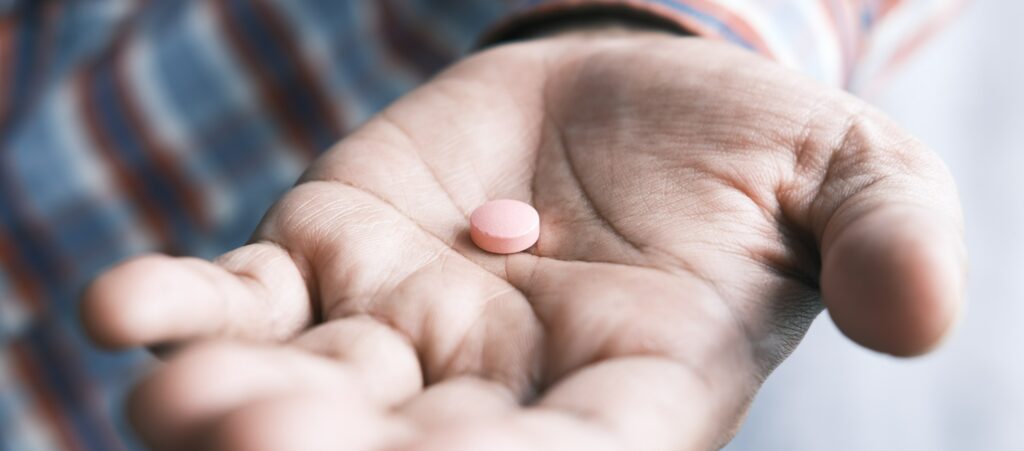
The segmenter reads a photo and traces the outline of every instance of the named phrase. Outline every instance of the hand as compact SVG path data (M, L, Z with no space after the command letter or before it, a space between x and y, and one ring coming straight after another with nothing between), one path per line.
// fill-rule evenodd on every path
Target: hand
M267 215L249 244L212 262L149 255L123 264L100 277L84 295L84 322L96 340L113 347L190 342L136 390L129 408L138 432L155 449L448 450L668 450L713 448L727 442L764 377L794 348L824 304L843 333L869 348L898 355L920 354L935 345L954 321L961 301L965 261L956 191L942 162L879 113L851 96L824 87L728 44L644 32L611 37L565 35L500 47L469 57L394 104L320 158ZM541 241L527 252L502 257L480 251L468 240L467 217L473 208L493 198L515 198L531 202L541 214Z

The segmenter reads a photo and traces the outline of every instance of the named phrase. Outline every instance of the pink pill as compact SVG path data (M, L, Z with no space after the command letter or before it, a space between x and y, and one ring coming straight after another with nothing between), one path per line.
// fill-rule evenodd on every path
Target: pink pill
M473 211L470 218L470 237L477 246L486 251L499 254L508 254L522 251L530 247L538 240L540 223L537 211L526 203L509 199L501 199L487 202Z

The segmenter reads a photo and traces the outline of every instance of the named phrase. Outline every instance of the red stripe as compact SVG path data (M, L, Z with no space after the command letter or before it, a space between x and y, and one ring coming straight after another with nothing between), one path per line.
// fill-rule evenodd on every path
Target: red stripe
M234 50L255 80L261 100L268 106L267 110L283 128L286 137L310 159L315 157L322 151L311 131L302 123L301 119L290 114L288 99L290 87L280 85L262 64L258 55L260 51L244 38L244 33L226 4L226 0L218 0L213 3L227 41ZM317 81L309 67L302 58L301 48L289 32L289 28L279 19L280 15L262 1L252 1L251 5L270 30L273 39L282 45L293 58L289 58L288 63L306 89L311 90L316 114L324 117L334 136L340 136L343 127L339 112L335 111L328 103L321 101L330 97Z
M941 30L954 18L959 14L966 2L959 2L959 3L933 18L923 26L913 35L897 48L888 64L889 67L899 66L906 62L906 60L937 33Z
M744 19L730 10L723 7L717 3L704 0L686 0L679 3L688 5L703 12L704 13L717 19L724 24L733 32L749 44L757 51L763 55L773 59L775 58L774 54L763 39L758 31L756 30Z
M960 14L968 2L964 0L958 0L940 13L934 16L907 39L893 52L888 60L884 63L880 72L872 81L871 85L866 91L871 92L886 84L892 77L922 46Z
M8 15L0 18L0 130L5 128L5 118L9 109L9 93L12 88L10 85L13 68L13 15Z
M43 7L40 28L27 31L37 36L38 42L37 47L32 55L29 55L29 82L24 88L26 92L18 108L23 110L33 104L41 96L50 63L56 38L56 20L61 7L60 2L48 2ZM11 103L13 97L13 88L16 59L16 45L15 41L18 31L17 26L23 27L27 25L18 22L19 14L10 14L0 19L0 131L6 131L6 122L15 118L9 116L18 114Z
M902 0L882 0L877 12L874 17L874 20L876 23L882 19L898 5L904 1Z
M842 6L843 15L846 19L849 30L850 52L848 56L847 69L844 75L844 87L849 80L855 69L857 62L861 57L865 46L866 32L860 25L860 18L857 14L857 9L851 2L851 0L843 0L839 2Z
M59 250L51 222L37 214L36 207L27 201L31 197L25 193L22 175L12 171L9 163L6 158L0 160L0 188L9 202L10 214L14 216L15 223L8 226L18 230L0 230L0 259L11 273L13 285L23 304L30 312L38 313L48 309L46 282L65 279L70 273L73 266ZM43 261L43 268L33 268L23 259L27 258L22 252L36 253L35 257ZM22 239L30 243L11 243L12 236ZM29 247L27 251L18 247Z
M345 127L345 121L340 111L334 108L328 90L323 87L315 72L303 57L303 46L294 32L295 27L282 19L286 15L273 9L269 3L261 0L253 2L253 7L270 30L273 37L285 48L288 55L296 55L291 61L291 66L297 74L301 84L311 91L315 109L318 116L322 118L330 128L330 133L336 136L340 136ZM326 149L317 149L321 151Z
M82 119L85 130L94 144L95 153L104 160L113 173L115 182L138 209L144 222L151 231L155 233L160 243L168 243L172 242L172 235L167 221L155 202L150 201L144 194L146 183L114 153L115 142L105 129L99 118L100 114L98 102L109 101L111 99L95 99L90 92L94 75L92 70L84 70L72 81L80 109L78 116Z
M46 2L43 7L42 15L43 17L39 41L39 45L35 59L34 74L37 74L35 82L32 84L33 92L29 101L33 102L35 98L40 98L44 93L45 83L52 60L55 54L54 50L56 46L59 16L63 2Z
M49 263L43 270L30 268L14 244L9 241L11 233L0 230L0 259L11 272L13 285L27 309L31 312L38 313L48 309L46 288L41 284L46 281L65 279L71 272L72 265L56 246L52 224L44 218L40 218L31 204L25 201L30 197L23 192L22 186L17 182L21 180L16 174L12 174L5 163L0 161L0 190L5 190L18 224L23 230L22 235L41 256L37 256Z
M110 410L100 392L100 385L95 382L83 364L81 356L74 346L73 337L68 334L54 322L53 318L46 318L43 323L38 324L35 333L41 335L26 339L25 346L26 355L32 357L36 367L43 371L50 371L46 380L49 382L47 393L55 393L57 398L76 412L76 416L67 419L76 423L75 436L81 436L85 434L93 438L82 437L85 442L79 446L101 444L104 451L124 451L124 446L114 427ZM68 390L64 396L58 387L63 387Z
M847 0L821 0L821 7L825 9L830 19L830 27L837 39L840 48L842 65L841 70L844 83L848 79L854 64L860 37L857 32L860 28L855 25Z
M174 193L174 197L179 200L190 220L204 228L210 226L208 216L203 208L201 193L181 166L179 159L171 152L166 144L159 141L153 134L153 123L146 115L139 104L134 92L128 88L127 61L125 47L120 46L113 60L113 71L117 93L117 99L109 99L109 101L118 101L121 105L121 109L126 112L126 119L138 137L147 156L162 178L167 181Z
M435 73L449 63L457 56L455 50L449 49L437 41L436 33L417 27L415 23L409 21L399 12L407 7L400 6L396 8L390 0L380 0L375 4L378 8L380 21L378 29L383 36L385 42L398 60L413 68L420 76L425 78Z
M12 203L13 212L36 246L55 262L57 273L49 276L60 277L69 273L70 264L55 250L52 229L49 223L35 215L35 210L24 201L30 197L21 192L18 175L10 173L7 162L0 163L0 189L7 191ZM41 281L46 275L38 274L25 264L11 240L10 233L0 230L0 262L9 273L14 292L29 312L38 314L47 308L45 291ZM10 114L16 114L11 103L15 57L15 44L17 14L11 14L0 18L0 133L5 133ZM31 90L26 98L26 103L30 103L42 93L40 81L47 68L54 43L55 28L53 16L58 11L56 6L51 5L44 11L45 19L39 33L40 44L36 55L32 56L32 80L27 88ZM9 152L13 150L0 147L0 151Z
M0 261L8 275L7 279L12 285L14 292L29 312L36 314L44 310L43 299L43 288L39 281L30 269L25 267L18 257L14 248L5 232L0 228Z
M176 253L182 243L176 243L170 225L170 213L162 210L158 202L147 194L147 182L115 152L118 145L102 124L99 106L101 102L118 102L119 108L125 112L126 120L138 138L147 160L173 191L174 199L179 201L189 220L205 228L209 223L208 216L202 207L201 194L193 185L179 162L165 144L154 137L152 124L139 105L127 82L127 51L137 11L124 21L106 52L96 61L79 72L72 81L80 110L79 114L87 132L95 145L96 152L107 164L114 174L115 182L130 199L133 205L140 211L142 220L164 247L162 251ZM110 65L116 87L115 99L96 98L92 92L95 74L102 65Z
M63 413L58 402L42 383L45 377L39 369L29 351L24 344L15 342L8 345L14 365L19 380L29 387L36 405L47 420L46 424L53 431L54 435L61 445L61 450L78 450L82 449L75 437L73 430Z

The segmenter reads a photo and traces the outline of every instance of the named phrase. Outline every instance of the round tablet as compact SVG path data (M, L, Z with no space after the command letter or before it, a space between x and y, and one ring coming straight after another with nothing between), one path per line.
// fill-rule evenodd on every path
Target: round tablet
M508 254L523 251L538 241L540 224L538 212L530 205L520 201L508 199L488 201L473 211L470 217L470 235L472 240L477 246L486 251L499 254Z

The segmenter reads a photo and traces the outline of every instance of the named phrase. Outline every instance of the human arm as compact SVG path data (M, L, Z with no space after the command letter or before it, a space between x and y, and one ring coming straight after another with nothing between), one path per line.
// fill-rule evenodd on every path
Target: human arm
M140 433L165 448L204 438L203 429L240 450L310 439L311 445L456 449L503 445L512 450L600 446L612 449L704 449L724 443L764 376L795 346L820 307L820 296L844 332L869 347L905 356L932 347L957 315L963 271L959 210L949 174L934 155L864 103L727 44L648 33L611 37L566 35L501 46L468 58L383 112L320 159L268 215L250 243L214 263L145 257L118 267L95 283L86 298L86 322L100 341L120 346L218 338L186 349L139 389L132 408ZM530 252L506 257L486 255L465 240L466 213L493 196L530 199L542 215L541 241ZM341 417L361 426L331 428Z

